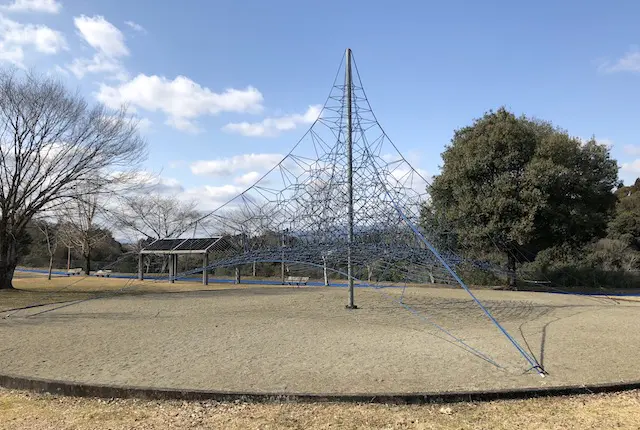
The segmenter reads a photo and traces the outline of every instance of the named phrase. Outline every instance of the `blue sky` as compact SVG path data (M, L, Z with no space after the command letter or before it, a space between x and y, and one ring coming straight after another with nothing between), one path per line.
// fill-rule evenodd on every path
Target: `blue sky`
M515 112L550 120L578 137L595 137L612 145L612 153L621 165L620 177L628 183L640 175L640 26L640 3L633 1L553 1L521 2L505 1L391 2L354 0L313 2L285 0L258 1L46 0L0 0L0 61L58 76L90 98L114 107L126 102L140 119L151 150L146 168L160 175L166 191L187 198L197 197L203 208L211 208L242 189L254 177L269 167L301 137L327 94L346 47L352 48L368 95L379 121L399 148L421 169L437 174L441 153L456 128L467 125L486 111L504 105Z

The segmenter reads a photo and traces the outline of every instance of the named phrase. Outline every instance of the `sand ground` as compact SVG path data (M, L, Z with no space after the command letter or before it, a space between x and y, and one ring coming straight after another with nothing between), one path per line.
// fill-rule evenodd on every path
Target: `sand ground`
M139 295L119 295L67 305L60 304L2 313L0 323L0 367L5 374L89 383L252 392L329 393L392 393L460 391L620 382L640 379L640 368L635 364L640 350L640 332L636 329L640 303L599 298L527 292L476 291L479 298L521 345L541 362L550 375L544 379L528 371L529 364L462 290L410 287L403 295L408 309L396 303L402 289L356 290L357 310L345 310L346 292L345 288L246 287L212 286L202 291L182 291L178 284L168 287L148 284L139 288ZM20 291L0 296L3 309L9 309L24 299ZM85 286L75 293L89 297L97 291L92 281L91 288ZM117 285L115 281L98 281L103 285Z

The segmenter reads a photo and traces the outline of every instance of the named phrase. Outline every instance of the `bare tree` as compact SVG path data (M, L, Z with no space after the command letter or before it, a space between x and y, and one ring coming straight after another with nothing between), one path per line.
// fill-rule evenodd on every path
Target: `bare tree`
M117 227L123 234L128 235L132 243L141 248L143 243L150 239L173 238L179 237L195 226L196 222L201 218L201 214L196 209L197 203L193 201L181 201L175 196L163 196L157 193L149 194L130 193L119 197L118 207L109 213L114 216ZM164 259L161 271L165 271L166 259ZM148 255L146 265L148 272L150 263Z
M100 203L101 194L96 191L91 194L81 194L69 201L59 208L59 232L61 240L68 248L72 248L80 251L85 261L84 271L89 276L91 269L91 251L109 236L109 232L99 224L98 219L101 210Z
M175 196L164 196L157 194L132 194L120 197L117 209L110 212L116 217L119 228L133 236L156 239L178 237L194 226L194 223L202 216L196 209L197 203L193 201L181 201Z
M35 224L40 231L44 236L46 241L48 256L49 254L48 276L48 280L51 280L52 276L53 261L55 253L57 249L60 236L60 230L56 227L52 226L47 220L37 220Z
M80 185L101 188L120 181L134 170L145 157L146 144L137 132L137 122L129 117L124 109L114 113L101 105L89 106L83 98L69 91L58 80L12 71L0 71L0 289L12 288L13 274L18 261L20 237L24 235L28 223L36 214L53 209L73 198L75 189Z

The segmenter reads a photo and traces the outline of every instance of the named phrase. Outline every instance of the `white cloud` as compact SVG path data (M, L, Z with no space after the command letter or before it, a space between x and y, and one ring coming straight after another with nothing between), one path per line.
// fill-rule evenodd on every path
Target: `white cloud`
M634 156L639 155L640 155L640 145L625 145L623 149L625 153L626 154Z
M82 79L87 74L107 74L112 78L120 81L124 81L128 79L128 75L126 70L120 61L111 58L101 54L97 53L90 59L83 58L81 59L76 59L69 65L67 67L78 79Z
M313 123L319 116L322 109L322 105L311 105L304 114L296 114L272 118L266 118L260 122L251 123L247 122L235 123L229 123L223 127L223 131L231 133L237 133L245 136L256 137L275 137L284 131L288 131L296 129L298 125L309 124Z
M243 187L236 186L227 184L222 186L205 186L204 189L208 196L218 199L232 198L244 191Z
M635 173L640 174L640 158L630 162L624 163L623 163L620 169L623 172L627 172L637 174Z
M133 79L118 86L101 85L96 97L108 107L117 108L123 104L153 112L160 111L167 115L167 124L181 130L195 132L199 130L194 120L203 115L213 115L223 112L259 112L262 108L263 96L258 90L250 86L243 90L233 89L228 89L221 93L216 93L184 76L179 76L172 80L154 75L140 74Z
M146 33L146 29L141 25L133 21L126 21L125 24L134 30L139 32Z
M24 67L23 61L24 59L24 52L22 48L18 46L10 46L0 41L0 61L7 62L15 65L19 67Z
M88 74L103 74L113 79L125 81L129 78L128 74L122 63L121 58L129 55L129 51L126 45L123 33L116 27L101 16L88 17L84 15L74 18L74 23L81 38L96 51L91 58L76 58L67 67L79 80Z
M265 170L274 166L283 159L283 155L279 154L270 154L266 153L260 154L252 154L235 155L234 157L212 160L203 160L192 163L190 167L193 174L198 175L227 176L239 171L253 170Z
M45 26L38 26L29 24L25 25L11 22L5 29L3 36L4 41L9 44L25 46L26 45L33 45L37 51L48 54L54 54L65 48L66 44L64 36L59 32Z
M174 194L184 192L184 188L180 182L176 179L172 178L159 178L151 187L153 192L157 192L161 194L165 194L174 195Z
M427 181L433 181L433 179L426 170L419 168L411 168L407 163L401 163L391 170L387 179L388 183L412 189L421 195L426 192Z
M133 183L138 184L142 187L143 192L148 193L156 193L173 195L184 192L185 188L177 179L168 177L162 177L155 173L148 171L138 171L131 179ZM114 172L115 175L120 174L120 172Z
M140 184L144 187L143 189L145 193L154 193L166 195L176 195L185 192L185 188L177 179L173 178L159 177L147 171L137 178Z
M53 69L52 71L51 69L51 73L54 73L60 75L65 76L65 77L69 75L69 72L65 69L62 67L58 65L55 65Z
M198 209L205 212L211 211L219 208L219 207L240 194L245 190L245 187L231 185L227 184L228 185L216 186L207 186L188 189L178 197L186 201L193 200L197 200L198 204Z
M616 62L612 64L608 61L603 62L600 66L598 70L609 73L620 72L640 72L640 52L637 48L633 48L620 58Z
M191 133L198 133L203 130L199 127L198 127L196 123L189 119L182 117L170 117L166 119L166 124L171 126L179 130Z
M57 14L63 6L55 0L14 0L11 4L0 6L0 9L10 12L39 12Z
M247 186L252 185L259 179L263 176L262 174L257 171L251 171L249 172L236 178L235 177L234 182L240 185Z
M0 59L4 61L10 62L20 67L24 67L23 63L24 59L24 48L29 47L33 48L37 51L48 55L55 54L62 50L67 49L66 41L64 37L61 33L43 25L23 24L0 16Z
M129 51L124 41L124 36L121 31L102 16L89 17L84 15L74 18L74 23L82 38L92 47L98 52L110 57L115 58L129 55Z

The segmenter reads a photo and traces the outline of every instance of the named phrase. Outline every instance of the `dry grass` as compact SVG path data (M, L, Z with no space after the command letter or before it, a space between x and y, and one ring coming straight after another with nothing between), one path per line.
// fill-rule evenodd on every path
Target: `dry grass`
M261 428L308 429L312 428L369 429L589 429L640 429L640 390L606 395L579 396L479 403L463 403L446 405L394 406L367 404L263 404L121 400L79 399L0 389L0 429L108 429L221 428L228 429ZM82 299L118 290L129 285L131 281L120 279L86 278L58 278L48 281L43 277L32 277L17 278L14 285L21 290L0 292L0 310L39 303ZM206 289L197 283L136 282L136 286L127 292L133 294L151 292L191 291ZM208 289L238 288L238 285L211 284Z
M0 429L159 429L163 428L286 429L336 428L345 429L525 429L640 429L640 391L634 391L604 395L586 395L582 396L442 405L398 406L367 404L263 404L125 400L79 399L4 390L0 389Z
M212 290L249 287L256 287L256 285L215 284L212 281L208 287L196 282L179 282L174 284L164 281L147 280L142 282L130 279L91 277L82 276L74 277L55 277L49 280L43 275L16 272L13 283L16 290L0 290L0 312L20 307L80 300L117 292L121 294L135 295L156 292L178 292Z

